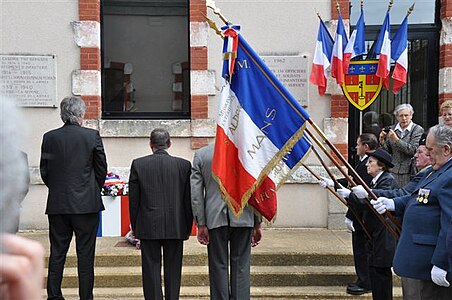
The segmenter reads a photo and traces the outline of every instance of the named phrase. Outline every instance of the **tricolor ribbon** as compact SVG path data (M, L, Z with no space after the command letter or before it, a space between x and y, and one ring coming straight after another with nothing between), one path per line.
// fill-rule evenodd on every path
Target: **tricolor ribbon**
M224 63L227 63L227 68L223 68L223 72L226 73L222 75L230 79L234 71L235 61L237 56L238 40L238 36L240 29L240 25L235 25L229 24L221 28L224 37L223 52L223 57Z

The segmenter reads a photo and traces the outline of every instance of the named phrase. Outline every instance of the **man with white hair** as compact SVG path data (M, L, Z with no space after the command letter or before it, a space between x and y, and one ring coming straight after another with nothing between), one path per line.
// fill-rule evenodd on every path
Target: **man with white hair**
M74 232L76 237L77 263L79 282L79 293L80 299L87 300L93 299L94 271L95 244L99 220L99 211L104 210L101 195L101 191L107 171L107 163L102 141L98 131L81 126L86 107L81 97L70 96L63 99L60 105L60 115L64 125L59 128L45 133L43 137L41 152L40 170L42 179L49 190L48 194L46 212L48 216L49 226L50 252L48 270L47 289L48 299L64 299L62 294L61 287L64 265L68 249Z
M431 160L432 170L426 173L414 190L410 194L392 199L381 197L370 202L381 215L388 210L399 216L403 216L402 230L394 258L394 272L400 276L419 280L420 288L420 299L452 299L452 289L449 284L452 277L452 267L448 258L448 253L446 245L446 240L452 216L452 128L444 125L437 125L431 128L427 136L426 145Z
M405 186L416 172L412 166L412 158L415 153L424 130L421 126L411 121L414 113L413 107L409 104L400 104L394 109L394 114L398 122L394 125L385 128L384 127L379 136L380 144L392 155L394 167L391 171L400 187Z

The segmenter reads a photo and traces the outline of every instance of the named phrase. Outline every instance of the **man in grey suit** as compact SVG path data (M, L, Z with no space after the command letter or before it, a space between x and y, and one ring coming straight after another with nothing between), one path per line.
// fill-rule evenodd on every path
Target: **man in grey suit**
M180 291L183 248L183 241L188 239L193 222L193 218L190 201L190 181L191 163L187 160L169 155L167 150L171 145L170 135L167 130L158 128L152 131L150 138L150 146L153 154L136 159L132 163L129 181L129 200L131 225L136 237L141 241L142 275L144 295L146 300L163 300L161 284L161 252L163 247L165 300L178 300Z
M250 299L250 262L251 246L256 246L260 241L262 235L261 228L261 221L253 213L249 207L245 207L242 215L237 219L222 199L218 186L212 176L212 164L214 145L211 144L196 151L194 157L191 178L191 200L193 212L198 229L198 241L202 244L207 245L209 266L210 294L211 299ZM230 285L228 279L228 243L230 248L229 258L231 262L231 272Z
M48 194L46 212L49 222L50 255L49 260L47 286L48 299L64 299L61 290L61 285L65 259L74 232L76 238L77 262L79 281L79 293L80 299L85 300L93 299L94 271L95 244L99 220L99 211L104 210L100 192L107 172L107 163L102 141L98 131L81 127L86 105L80 97L65 97L61 103L61 119L65 124L60 128L47 132L43 137L41 153L40 168L42 180L48 188Z

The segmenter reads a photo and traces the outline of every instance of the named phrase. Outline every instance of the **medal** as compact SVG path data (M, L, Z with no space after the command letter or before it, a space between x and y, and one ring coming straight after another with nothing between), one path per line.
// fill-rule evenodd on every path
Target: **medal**
M430 192L430 190L428 189L419 189L418 196L416 199L419 203L423 203L426 204L428 203L428 199Z

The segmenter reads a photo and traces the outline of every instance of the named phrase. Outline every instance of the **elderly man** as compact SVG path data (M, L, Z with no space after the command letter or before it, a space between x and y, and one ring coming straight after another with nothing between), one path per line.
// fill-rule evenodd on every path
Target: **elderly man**
M397 215L403 216L402 231L397 247L394 259L394 271L400 276L420 280L420 294L418 299L452 299L452 289L449 282L452 278L452 267L449 263L446 247L446 237L452 215L452 128L444 125L436 125L430 129L426 142L426 146L430 156L432 165L432 170L426 173L414 190L410 194L392 199L381 197L370 202L378 212L382 214L387 210L392 211Z
M76 238L77 262L79 281L79 297L84 300L93 299L94 271L95 244L99 220L99 211L104 209L100 193L107 171L107 164L102 141L98 131L81 127L85 110L85 104L80 97L65 97L61 103L61 116L64 126L46 133L43 138L40 166L41 176L49 191L48 195L46 212L49 222L50 256L49 261L47 287L48 299L64 299L62 294L61 287L65 258L74 232Z

